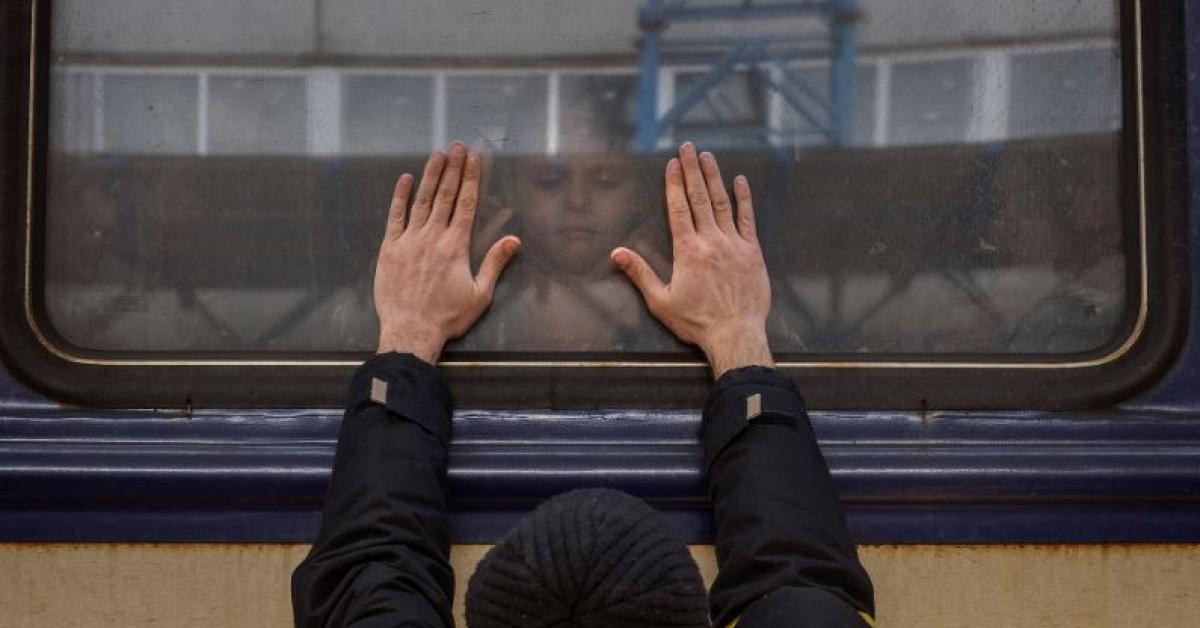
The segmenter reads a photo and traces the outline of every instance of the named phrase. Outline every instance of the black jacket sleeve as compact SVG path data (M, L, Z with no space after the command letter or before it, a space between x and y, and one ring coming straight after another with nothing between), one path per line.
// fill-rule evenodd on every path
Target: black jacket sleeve
M451 399L448 387L436 368L406 353L377 355L361 366L353 379L350 402L344 415L320 531L308 556L296 569L291 580L295 625L304 627L345 626L453 626L451 611L454 581L450 565L447 505L447 450L451 432Z
M702 427L710 497L715 510L718 575L709 594L714 626L722 628L741 616L738 628L761 626L861 626L874 613L873 586L858 557L827 467L794 382L766 367L748 367L728 372L720 378L705 404Z

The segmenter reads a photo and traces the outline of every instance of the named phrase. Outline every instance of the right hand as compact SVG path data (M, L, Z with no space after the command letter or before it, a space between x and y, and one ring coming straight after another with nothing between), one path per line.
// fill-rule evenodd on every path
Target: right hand
M686 141L666 168L666 202L674 258L670 283L664 284L641 255L623 246L612 251L611 260L625 273L642 294L651 313L683 341L696 345L706 354L715 379L731 369L753 365L774 366L766 335L766 321L770 306L770 286L764 259L756 234L750 189L744 176L735 177L733 189L737 204L736 217L714 156L706 152L697 156L694 145Z

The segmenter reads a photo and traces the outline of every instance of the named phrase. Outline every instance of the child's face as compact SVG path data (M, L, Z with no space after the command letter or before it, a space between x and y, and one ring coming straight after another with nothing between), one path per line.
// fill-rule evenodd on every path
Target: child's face
M522 215L522 230L530 256L538 256L539 261L573 274L590 275L612 270L608 258L611 250L622 243L631 227L636 187L632 164L627 157L613 154L588 154L541 157L521 168L517 178L517 211Z

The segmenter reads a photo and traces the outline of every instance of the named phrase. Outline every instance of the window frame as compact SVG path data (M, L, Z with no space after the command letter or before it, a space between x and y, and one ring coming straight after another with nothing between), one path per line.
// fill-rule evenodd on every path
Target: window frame
M1084 408L1110 405L1144 388L1169 366L1179 347L1188 313L1186 165L1179 157L1185 148L1184 85L1178 74L1181 63L1166 47L1173 7L1148 0L1123 0L1120 9L1123 111L1122 156L1137 155L1136 164L1122 163L1122 207L1140 206L1139 216L1125 210L1125 229L1140 237L1140 264L1129 264L1128 294L1141 295L1130 335L1094 356L1081 356L1073 361L1026 361L1030 356L987 356L986 360L951 361L940 355L878 355L847 362L844 356L781 356L780 369L801 381L811 407L869 409ZM12 371L38 390L65 402L114 407L335 406L341 401L350 374L364 354L285 354L243 359L230 356L148 357L114 359L73 349L42 324L48 319L32 292L45 244L38 231L44 200L49 123L48 111L50 10L47 1L30 0L6 15L0 30L9 46L4 64L22 71L4 73L2 94L4 119L27 122L5 126L0 147L4 178L0 262L0 351ZM648 356L645 361L581 354L577 356L527 355L516 361L498 361L486 355L451 356L442 365L461 407L690 407L704 397L710 378L698 353L685 363L665 356Z

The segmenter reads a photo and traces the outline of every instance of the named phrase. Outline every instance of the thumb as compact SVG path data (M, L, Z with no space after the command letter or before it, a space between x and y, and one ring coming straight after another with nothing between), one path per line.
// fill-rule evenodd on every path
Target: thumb
M506 236L493 244L485 255L475 279L477 285L481 286L490 299L500 275L504 269L516 254L521 245L521 241L515 236Z
M613 250L610 256L615 265L624 273L641 293L647 304L652 310L656 306L665 290L665 286L643 257L630 249L620 247Z

